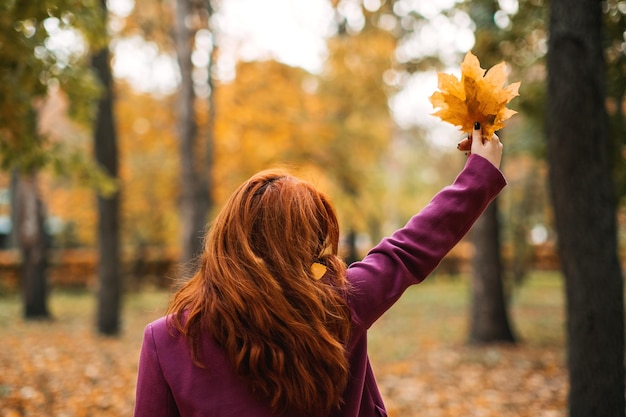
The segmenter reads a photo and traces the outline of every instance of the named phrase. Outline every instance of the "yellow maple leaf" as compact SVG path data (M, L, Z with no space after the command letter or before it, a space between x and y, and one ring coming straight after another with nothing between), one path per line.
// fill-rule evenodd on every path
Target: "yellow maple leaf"
M435 109L440 108L434 114L443 120L459 127L464 132L471 134L475 121L481 124L483 137L490 139L496 131L504 127L504 122L517 112L506 107L509 102L518 95L520 82L504 86L507 75L506 64L502 62L494 66L486 72L481 68L479 60L473 53L468 51L461 66L461 79L447 73L438 73L438 90L430 96L430 101Z

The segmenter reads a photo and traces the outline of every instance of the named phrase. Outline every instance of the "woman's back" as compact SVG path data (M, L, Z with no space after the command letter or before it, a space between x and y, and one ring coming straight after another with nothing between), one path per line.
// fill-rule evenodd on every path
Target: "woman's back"
M367 355L367 329L400 297L407 287L424 279L448 252L466 233L473 223L506 183L500 172L487 159L471 155L465 168L453 185L441 191L424 210L410 220L406 226L381 242L360 262L353 264L346 272L347 286L339 290L350 311L350 326L349 339L344 345L344 353L348 363L349 373L347 382L342 391L342 402L329 413L332 417L366 417L385 416L384 406ZM253 390L248 382L237 373L227 350L207 332L202 334L199 355L204 368L192 360L189 341L178 330L167 325L167 319L161 319L147 327L142 350L139 370L135 416L140 417L176 416L231 416L262 417L279 415L300 417L311 415L297 403L289 408L285 415L272 409L267 393ZM271 312L273 305L246 305L242 308L262 308ZM284 367L298 366L300 357L294 356ZM244 328L235 331L245 332Z

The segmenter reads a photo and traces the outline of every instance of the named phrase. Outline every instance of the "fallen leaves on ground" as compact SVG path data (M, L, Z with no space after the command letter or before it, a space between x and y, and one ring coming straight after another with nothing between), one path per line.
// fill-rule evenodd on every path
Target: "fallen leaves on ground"
M93 296L87 295L71 295L53 299L52 308L55 320L26 322L21 318L19 302L0 299L0 400L0 417L79 417L132 416L138 359L145 324L158 317L166 299L167 295L147 296L150 300L135 300L127 306L121 337L104 337L96 334L95 327Z
M132 343L126 338L117 340L98 337L85 327L72 328L63 323L41 323L24 324L21 331L3 335L0 356L0 407L4 417L25 416L56 416L60 417L87 416L115 416L132 415L132 399L135 375L137 368L137 345L134 338Z
M18 309L0 312L0 417L30 416L73 417L129 416L133 413L137 362L144 325L160 315L156 308L136 307L127 309L122 336L118 338L103 338L94 333L92 310L83 307L83 314L61 314L55 321L26 323L20 319ZM514 346L469 347L433 342L420 349L419 356L398 362L375 365L375 372L390 415L397 417L446 417L450 416L501 417L565 417L567 384L563 349L555 346Z
M467 416L482 417L510 416L525 417L566 417L567 378L562 351L550 347L508 346L473 347L463 346L433 346L420 353L420 357L411 361L388 365L378 370L378 381L389 412L390 416L455 417Z

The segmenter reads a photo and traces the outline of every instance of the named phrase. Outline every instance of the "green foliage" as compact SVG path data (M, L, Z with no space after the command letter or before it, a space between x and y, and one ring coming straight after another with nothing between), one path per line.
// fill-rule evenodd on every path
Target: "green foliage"
M110 176L103 167L99 166L81 150L75 149L70 149L62 144L56 143L51 146L48 153L49 157L47 164L51 167L54 174L61 177L73 179L76 184L86 186L93 187L98 190L99 194L104 197L112 196L119 188L117 181Z
M23 171L34 171L55 159L54 151L59 147L52 147L48 140L39 134L37 127L37 109L46 97L50 88L59 86L71 100L70 111L80 122L88 121L92 114L92 103L100 91L89 68L88 51L90 46L98 48L105 45L105 28L98 0L60 0L56 1L2 0L0 10L0 169L7 170L17 168Z

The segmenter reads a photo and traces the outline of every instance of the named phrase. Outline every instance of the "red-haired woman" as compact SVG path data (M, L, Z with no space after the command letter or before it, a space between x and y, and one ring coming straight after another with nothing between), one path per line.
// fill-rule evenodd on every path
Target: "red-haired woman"
M280 171L265 171L254 176L238 188L217 217L208 235L198 271L175 295L166 316L146 326L139 364L135 417L185 416L248 417L313 417L346 416L376 417L387 415L367 355L367 330L401 295L407 287L422 281L461 238L506 183L499 169L502 147L497 137L483 143L476 127L467 164L453 184L439 192L429 205L390 237L384 239L359 262L347 269L338 255L339 228L334 211L328 200L311 185Z

